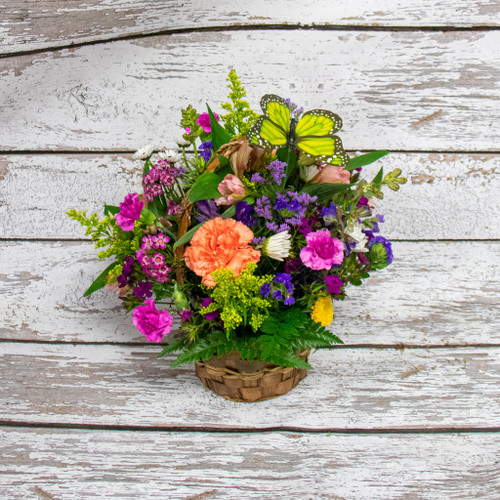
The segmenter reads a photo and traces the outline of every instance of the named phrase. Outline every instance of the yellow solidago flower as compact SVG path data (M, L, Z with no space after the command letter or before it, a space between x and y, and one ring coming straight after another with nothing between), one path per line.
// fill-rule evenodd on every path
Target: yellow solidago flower
M316 323L320 323L324 327L328 326L333 320L334 311L331 298L324 296L318 299L314 305L312 309L311 317Z

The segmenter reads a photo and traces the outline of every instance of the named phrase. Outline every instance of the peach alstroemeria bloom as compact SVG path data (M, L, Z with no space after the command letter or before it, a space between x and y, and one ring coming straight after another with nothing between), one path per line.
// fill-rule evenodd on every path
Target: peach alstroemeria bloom
M222 182L218 186L218 190L222 196L214 200L217 205L233 205L239 201L240 201L246 196L246 192L244 186L242 182L237 176L232 174L227 174L224 178Z
M311 181L313 183L336 183L349 184L350 180L350 172L339 166L325 165L319 172Z
M260 253L249 245L254 236L253 232L244 224L233 219L224 219L217 217L205 223L194 235L184 254L186 266L202 278L202 283L207 286L216 286L210 273L221 268L234 270L236 277L251 262L257 263L260 259Z

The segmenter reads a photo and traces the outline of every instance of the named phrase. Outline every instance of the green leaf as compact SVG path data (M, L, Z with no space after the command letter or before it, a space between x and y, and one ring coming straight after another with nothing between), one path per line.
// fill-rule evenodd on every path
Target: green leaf
M143 176L144 176L149 173L151 167L153 167L153 165L150 159L151 158L147 158L145 162L143 172Z
M318 202L323 202L327 201L332 198L336 194L344 192L350 189L350 184L332 183L319 183L309 185L303 188L302 191L312 196L318 196Z
M220 193L217 188L221 181L220 176L214 173L209 172L205 172L199 177L193 185L189 192L189 201L192 203L203 200L215 198L220 196Z
M115 262L109 265L95 280L84 294L83 296L86 297L90 295L96 291L104 287L106 283L106 279L109 273L118 263L116 260Z
M383 167L381 167L381 168L372 182L376 185L380 185L383 179Z
M370 164L385 156L391 152L384 150L379 150L355 157L350 159L347 166L343 168L346 170L353 170Z
M120 212L120 211L119 207L114 206L110 205L104 205L104 214L107 215L114 215Z
M153 212L145 208L144 208L141 213L140 222L141 222L148 226L152 225L155 221L156 217Z
M212 138L213 150L216 151L223 145L227 143L231 140L231 135L218 123L213 114L213 113L207 103L208 112L210 119L211 130Z

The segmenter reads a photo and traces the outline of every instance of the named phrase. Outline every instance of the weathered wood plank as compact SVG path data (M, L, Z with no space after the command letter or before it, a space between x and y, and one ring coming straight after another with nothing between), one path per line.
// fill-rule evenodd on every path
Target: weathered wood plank
M202 111L208 101L217 112L217 103L225 100L225 76L231 67L236 67L248 89L251 104L256 107L262 94L273 92L290 97L306 107L324 107L335 111L345 120L341 136L347 149L387 149L437 151L496 151L500 142L500 129L494 125L500 121L500 54L491 48L500 45L500 32L341 32L272 30L268 31L194 33L159 36L4 59L0 59L0 150L132 150L151 141L159 146L173 146L173 138L179 134L178 123L181 108L190 103Z
M385 349L349 348L320 350L310 355L313 368L298 387L283 397L253 405L230 402L205 389L195 375L192 364L172 370L167 366L172 358L157 358L158 346L61 345L13 343L1 343L0 392L1 422L116 425L171 428L264 429L268 428L333 429L449 429L474 427L487 429L500 426L500 348Z
M498 282L500 271L500 242L444 242L424 243L394 242L395 261L390 267L373 275L362 287L349 287L347 300L335 304L336 317L331 328L348 344L371 344L436 345L478 343L500 344L500 328ZM90 243L68 242L3 242L0 246L1 271L0 276L0 338L49 341L88 342L144 342L144 337L132 326L130 316L126 315L119 300L111 293L100 291L88 298L82 298L84 291L107 264L99 262Z
M310 435L285 433L239 434L86 431L12 428L0 430L3 452L0 494L11 499L69 498L176 499L200 499L225 498L254 499L291 498L382 500L409 498L445 500L471 498L497 500L500 487L499 462L500 438L498 434L420 435Z
M400 193L387 192L385 200L377 203L380 211L385 214L384 234L393 239L477 239L498 238L500 234L500 200L497 194L500 190L500 155L486 154L453 154L393 153L380 162L386 172L398 167L402 169L409 180ZM0 238L82 238L83 234L80 226L67 218L65 212L72 207L100 213L104 203L119 205L126 193L141 190L140 177L143 162L133 160L131 155L49 155L12 155L0 156ZM364 174L368 179L377 172L375 165L366 169ZM456 217L459 212L464 217Z
M33 2L18 0L9 2L3 7L0 22L0 55L29 50L36 50L78 43L83 43L171 30L221 27L293 25L302 26L406 26L421 27L432 26L479 27L500 25L500 5L494 0L485 1L473 0L408 1L389 0L381 3L376 0L352 0L348 2L333 4L327 0L304 1L299 8L291 8L291 2L283 0L247 2L236 0L230 3L208 3L201 0L187 2L171 1L159 3L153 0L122 0L118 3L101 0L82 1L78 0L64 1L44 0Z

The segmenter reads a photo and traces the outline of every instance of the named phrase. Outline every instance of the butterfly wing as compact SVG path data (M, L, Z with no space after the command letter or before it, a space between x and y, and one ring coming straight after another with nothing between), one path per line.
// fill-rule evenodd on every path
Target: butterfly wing
M290 111L284 99L276 95L269 94L262 96L261 105L263 113L252 128L248 131L247 136L251 142L270 148L286 146L287 141L287 137L290 127Z
M320 109L314 109L304 113L297 124L296 129L296 137L295 142L298 148L302 150L306 155L319 158L323 161L336 165L346 165L349 159L343 148L340 138L333 134L342 128L342 121L340 117L331 111Z

